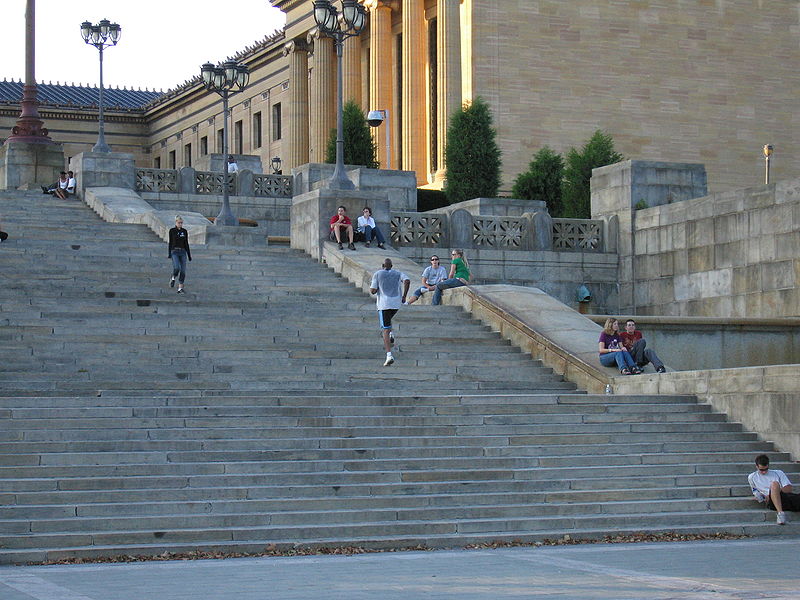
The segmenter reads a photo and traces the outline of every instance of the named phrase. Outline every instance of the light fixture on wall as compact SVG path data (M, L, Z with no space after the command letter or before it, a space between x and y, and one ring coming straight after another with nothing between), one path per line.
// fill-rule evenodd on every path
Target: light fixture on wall
M249 81L249 71L246 65L239 64L233 60L228 60L215 67L212 63L206 63L201 66L202 82L207 89L221 95L223 103L223 126L222 147L223 162L222 166L223 178L223 205L219 214L215 220L215 225L221 225L234 226L238 225L238 220L232 213L229 202L229 176L227 172L228 142L228 97L241 91L246 87Z
M773 145L769 144L763 145L763 153L765 157L765 184L769 184L770 174L770 162L774 149Z
M344 168L343 154L344 150L343 131L343 92L342 69L343 44L345 39L359 35L363 29L366 21L366 8L355 0L341 0L342 8L341 15L329 0L314 0L314 18L320 32L333 39L337 57L337 127L336 150L336 165L329 183L331 189L347 190L355 187L347 177Z
M391 169L390 129L389 112L387 109L381 109L369 111L367 118L368 125L376 128L385 122L385 132L386 160L385 169Z
M281 166L282 164L281 157L276 156L271 159L271 166L273 170L273 174L277 175L282 174Z
M104 112L103 89L103 51L105 47L114 46L118 43L122 28L116 23L111 23L108 19L103 19L95 25L88 21L82 22L80 30L84 42L97 48L99 52L100 75L99 82L99 98L98 102L99 112L99 122L98 141L92 149L93 152L111 152L110 148L106 143L104 137Z

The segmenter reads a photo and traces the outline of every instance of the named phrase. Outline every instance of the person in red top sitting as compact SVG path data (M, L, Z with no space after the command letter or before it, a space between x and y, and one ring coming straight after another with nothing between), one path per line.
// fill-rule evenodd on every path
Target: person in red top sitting
M343 231L347 233L349 241L348 248L351 250L355 250L354 239L354 230L350 219L346 214L346 208L343 206L339 206L337 210L337 214L330 219L330 223L331 235L336 241L340 250L343 248L342 241L342 233Z
M642 336L641 332L636 330L636 325L634 319L627 319L625 326L625 331L620 333L620 338L624 346L628 351L640 369L651 362L658 373L664 373L666 370L664 364L652 349L646 348L646 342Z

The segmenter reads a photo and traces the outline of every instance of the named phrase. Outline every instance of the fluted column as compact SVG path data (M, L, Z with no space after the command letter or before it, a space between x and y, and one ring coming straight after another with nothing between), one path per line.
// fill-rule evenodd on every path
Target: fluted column
M346 103L351 100L355 101L362 109L361 78L361 43L360 36L353 36L345 40L343 46L343 102Z
M325 161L326 145L332 129L336 129L336 62L332 39L322 34L316 28L308 34L308 42L313 44L313 63L311 71L310 94L311 124L309 156L310 162L320 163Z
M370 0L364 3L370 13L369 25L370 29L370 87L369 110L389 110L390 122L386 122L380 127L390 127L390 145L394 145L397 124L397 120L392 110L393 89L392 38L391 32L392 18L392 10L386 3L378 0ZM382 168L398 168L397 155L393 147L392 156L392 165L386 164L386 139L385 132L378 131L376 136L378 160Z
M452 115L462 104L461 71L460 0L437 0L437 47L437 54L439 62L437 77L438 96L437 133L437 161L438 167L435 177L435 181L443 181L446 173L445 157L446 137L449 120Z
M418 184L423 185L428 183L427 119L426 100L425 69L428 54L424 10L424 0L404 0L402 6L403 35L402 46L402 169L415 171Z
M285 118L288 134L288 151L284 169L288 170L309 162L309 121L308 98L308 58L306 42L301 39L296 39L284 44L284 55L289 55L290 71L290 81L289 100Z

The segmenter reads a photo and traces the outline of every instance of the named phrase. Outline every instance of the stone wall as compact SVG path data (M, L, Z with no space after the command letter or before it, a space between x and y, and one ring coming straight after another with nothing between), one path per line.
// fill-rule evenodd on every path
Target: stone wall
M800 180L796 179L689 199L637 211L631 207L637 200L634 186L618 183L635 178L638 170L652 170L654 162L629 161L593 171L592 183L592 213L594 218L619 219L621 311L632 314L647 314L722 317L773 317L800 316ZM686 165L687 178L696 166ZM680 165L672 165L674 174Z

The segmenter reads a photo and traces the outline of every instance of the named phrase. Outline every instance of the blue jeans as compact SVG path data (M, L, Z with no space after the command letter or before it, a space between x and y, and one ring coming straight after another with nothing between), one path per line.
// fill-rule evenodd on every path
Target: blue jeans
M373 228L368 225L363 227L363 231L365 238L365 242L370 242L376 238L379 244L385 244L385 239L382 233L378 227Z
M626 369L630 369L636 366L635 362L627 350L616 352L612 352L599 355L599 360L602 365L607 367L616 365L619 370Z
M185 280L187 263L187 254L185 250L181 248L177 248L172 251L171 256L173 264L173 277L179 276L179 283L183 284Z
M437 284L434 293L432 300L432 305L440 305L442 296L443 290L453 288L459 287L467 285L458 278L450 278L452 279L447 279Z

